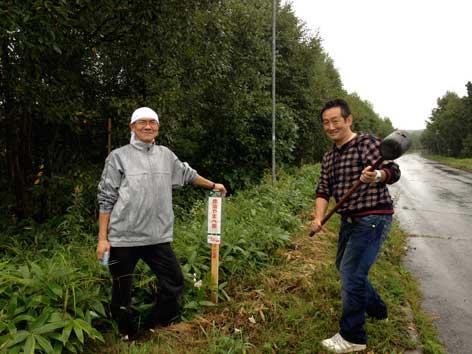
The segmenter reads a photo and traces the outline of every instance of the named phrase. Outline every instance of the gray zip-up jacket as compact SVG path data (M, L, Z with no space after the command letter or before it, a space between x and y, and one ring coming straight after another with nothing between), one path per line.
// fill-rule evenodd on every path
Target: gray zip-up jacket
M108 231L108 239L112 247L127 247L140 246L171 242L173 238L173 225L174 217L172 205L172 189L190 183L198 176L196 171L186 163L182 163L171 150L163 146L145 143L138 140L134 140L129 144L112 151L106 160L105 165L98 188L98 201L101 213L111 213Z

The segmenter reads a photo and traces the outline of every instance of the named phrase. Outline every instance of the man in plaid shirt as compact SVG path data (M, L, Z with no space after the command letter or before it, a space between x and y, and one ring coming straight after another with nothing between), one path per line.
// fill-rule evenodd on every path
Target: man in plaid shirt
M388 234L391 225L393 210L392 201L386 185L396 182L400 177L400 171L397 164L391 161L385 161L378 170L371 170L371 166L381 157L379 149L380 141L372 135L355 133L351 130L353 120L348 103L340 98L326 103L321 112L323 127L327 135L334 143L333 148L323 156L321 175L316 192L315 211L311 229L315 234L322 229L321 222L327 209L329 199L333 196L337 202L359 178L364 183L339 209L342 221L339 234L336 264L341 276L342 290L342 314L340 322L340 331L332 337L322 341L323 347L338 354L366 350L367 337L364 327L366 312L369 317L381 320L387 318L387 307L368 280L368 273L376 258L380 249Z

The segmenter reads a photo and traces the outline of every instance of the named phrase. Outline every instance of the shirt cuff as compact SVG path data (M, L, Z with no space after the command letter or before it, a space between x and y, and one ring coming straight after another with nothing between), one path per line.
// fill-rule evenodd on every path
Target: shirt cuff
M391 177L391 174L389 170L384 168L384 169L381 170L384 171L386 175L386 177L384 181L382 182L385 184L387 184L389 181Z
M330 197L326 194L322 193L317 193L316 196L316 198L322 198L328 201L329 201Z

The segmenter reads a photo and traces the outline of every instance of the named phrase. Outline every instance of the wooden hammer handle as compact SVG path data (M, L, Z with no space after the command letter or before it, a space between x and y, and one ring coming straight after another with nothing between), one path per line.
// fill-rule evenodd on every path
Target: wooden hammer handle
M342 204L346 202L351 196L363 183L360 179L359 179L337 203L333 209L328 212L324 217L321 222L321 225L324 225L335 212L340 208ZM383 162L383 158L381 157L372 165L371 169L374 170ZM312 237L315 233L311 230L309 236Z

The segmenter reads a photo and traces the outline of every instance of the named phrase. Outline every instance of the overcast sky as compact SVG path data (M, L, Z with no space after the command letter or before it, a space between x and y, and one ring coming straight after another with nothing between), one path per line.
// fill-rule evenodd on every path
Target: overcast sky
M323 40L323 46L332 59L341 76L344 87L348 92L357 92L362 98L372 103L376 112L381 116L390 118L395 128L402 129L422 129L436 104L436 100L448 91L456 92L461 97L466 95L465 83L472 80L472 0L356 0L284 0L284 3L291 2L297 16L305 23L312 33L318 32Z

